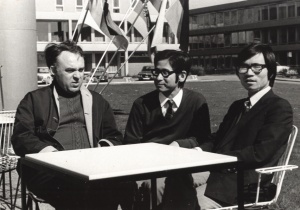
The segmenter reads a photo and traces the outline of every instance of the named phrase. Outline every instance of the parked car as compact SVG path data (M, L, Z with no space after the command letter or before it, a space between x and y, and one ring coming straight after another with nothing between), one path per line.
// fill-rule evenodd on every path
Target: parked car
M95 73L93 77L92 83L93 82L97 83L101 77L100 83L101 82L107 82L108 80L108 74L107 72L104 73L104 71L106 70L102 67L99 67ZM92 76L92 75L95 70L95 68L93 68L90 73L90 76ZM104 74L103 76L103 72Z
M277 67L277 73L280 74L284 73L284 71L287 71L291 68L288 66L281 65L277 62L276 61Z
M52 77L49 71L48 67L39 67L37 70L37 77L38 85L47 84L51 84L53 78Z
M143 80L150 80L154 79L154 77L151 71L152 70L154 69L154 66L144 66L141 71L141 72L138 73L138 78L140 81Z

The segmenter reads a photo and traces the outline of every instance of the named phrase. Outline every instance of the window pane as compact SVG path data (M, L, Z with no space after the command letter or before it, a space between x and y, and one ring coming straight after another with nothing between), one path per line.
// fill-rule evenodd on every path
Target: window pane
M260 12L260 8L257 7L253 9L253 16L254 14L253 18L254 22L259 22L261 19Z
M205 38L205 48L210 48L210 41L211 39L209 35L206 35Z
M228 47L231 45L231 40L230 42L231 38L231 34L224 34L224 38L225 46Z
M216 25L216 13L211 13L210 16L210 25L211 27L215 27Z
M262 10L262 20L268 20L268 7L266 6L267 7L263 7Z
M296 2L297 4L297 16L300 16L300 2Z
M237 46L238 44L238 33L232 33L231 36L231 42L232 46Z
M268 37L268 30L263 30L262 33L262 43L267 44L269 42Z
M77 0L77 4L78 6L82 6L83 4L83 0Z
M260 31L256 30L258 31L254 31L254 42L260 42L261 40L261 36Z
M239 37L238 39L239 41L239 46L247 45L246 44L246 39L245 32L243 31L238 33Z
M209 25L209 14L205 14L204 17L204 25L205 27L209 27L210 23Z
M204 37L203 36L199 36L198 40L199 38L199 45L198 43L199 46L197 47L202 48L204 48Z
M286 11L287 9L286 5L279 5L279 19L283 19L287 17Z
M295 43L296 41L296 28L294 27L289 27L288 30L288 42L291 43Z
M217 46L218 40L217 39L217 35L211 35L211 46L212 48L216 48Z
M224 48L224 34L218 34L218 47L222 48L223 46Z
M230 25L230 12L224 12L224 24L225 26Z
M248 43L253 43L254 39L254 35L253 31L247 31L246 34L246 43L247 43L250 44Z
M115 7L119 7L119 0L115 0L112 2L114 2L113 6Z
M95 31L95 41L98 42L105 42L105 36L99 32L95 30L94 33Z
M276 5L272 5L274 6L270 6L270 20L274 20L277 19L277 9Z
M190 29L193 30L197 29L197 16L194 16L190 17Z
M248 13L247 11L248 15L247 19L246 17L247 23L253 23L253 9L248 9Z
M286 28L281 28L279 31L279 43L282 44L286 44L287 42L287 32Z
M277 44L277 29L275 28L271 29L270 30L270 44Z
M231 56L230 55L226 55L225 58L225 68L230 68L231 66Z
M223 15L223 13L221 12L219 13L217 13L216 16L216 23L218 27L223 26L224 26Z
M204 19L203 15L199 15L197 16L197 20L198 28L197 26L198 29L202 29L204 25Z
M295 5L289 5L288 8L288 17L295 17Z
M246 18L245 17L245 10L239 10L238 13L238 24L242 24L246 23L246 19L245 21Z
M51 40L54 41L61 42L66 40L68 36L67 37L68 31L67 22L61 22L57 21L59 22L51 22Z
M48 22L38 22L36 23L37 37L37 41L43 41L47 42L51 40L48 40Z
M62 0L56 0L56 4L58 5L62 5L62 3L63 5Z
M231 11L231 25L236 25L238 21L237 18L237 11Z

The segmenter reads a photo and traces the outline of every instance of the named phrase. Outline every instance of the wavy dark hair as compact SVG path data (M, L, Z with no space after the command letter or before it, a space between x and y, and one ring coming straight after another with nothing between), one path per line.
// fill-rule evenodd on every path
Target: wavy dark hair
M241 64L250 58L258 54L262 53L266 64L266 67L268 71L268 78L270 82L269 84L272 88L273 87L275 80L277 72L277 67L275 55L272 49L269 45L263 44L258 44L254 43L245 47L238 55L236 67L236 73L238 76L238 69Z
M74 42L70 40L68 40L58 44L56 43L49 43L46 47L44 52L47 66L49 68L55 64L56 62L57 57L64 51L67 51L75 54L79 54L82 57L84 57L83 49Z
M192 63L189 55L186 53L182 51L172 50L165 50L155 53L154 62L155 67L156 67L159 61L163 60L168 59L169 63L173 70L176 74L176 83L178 80L178 76L183 70L186 71L186 78L189 74L191 67ZM183 87L186 80L186 79L182 82L179 82L178 86L182 88Z

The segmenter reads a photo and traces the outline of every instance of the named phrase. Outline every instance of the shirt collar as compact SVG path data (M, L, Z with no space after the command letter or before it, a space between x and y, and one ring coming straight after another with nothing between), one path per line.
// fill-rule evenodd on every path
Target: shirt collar
M179 107L182 100L183 95L183 91L184 90L180 89L176 96L173 98L172 99L174 102L177 108L178 107ZM159 94L159 99L161 107L163 107L165 104L169 99L170 98L165 97L160 91Z
M252 96L250 97L251 107L255 105L265 94L271 90L271 87L269 86L261 90Z

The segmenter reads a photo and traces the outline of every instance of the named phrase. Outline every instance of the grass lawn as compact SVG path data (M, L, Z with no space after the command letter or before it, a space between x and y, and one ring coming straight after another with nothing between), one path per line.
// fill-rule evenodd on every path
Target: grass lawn
M186 88L201 92L206 98L210 109L211 123L212 131L216 131L219 125L228 109L230 104L235 100L242 98L246 96L246 92L242 87L239 82L234 82L219 81L215 82L191 82L186 84ZM154 89L154 84L143 84L133 83L135 84L117 85L111 85L104 91L103 95L110 103L115 112L115 115L118 127L123 133L125 128L127 120L133 101L138 97ZM287 210L295 210L300 209L300 170L294 170L294 171L287 173L283 184L283 188L278 203L281 208ZM274 92L286 99L291 103L294 111L294 124L300 129L300 102L299 98L300 88L300 84L294 84L275 82ZM300 159L300 150L299 134L291 157L290 164L299 165ZM103 86L99 86L97 90L99 92Z

